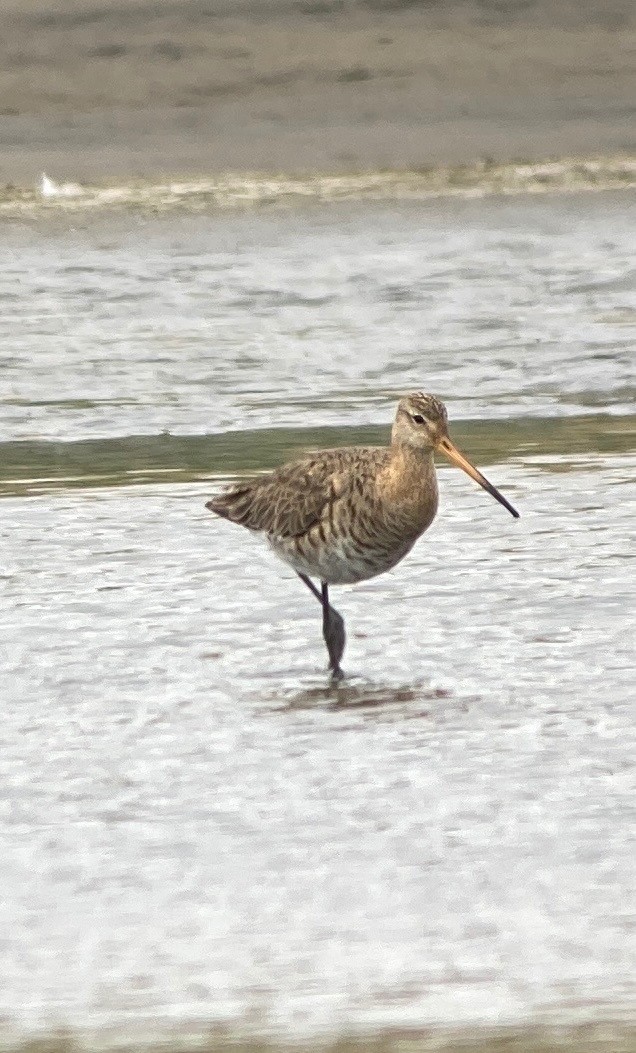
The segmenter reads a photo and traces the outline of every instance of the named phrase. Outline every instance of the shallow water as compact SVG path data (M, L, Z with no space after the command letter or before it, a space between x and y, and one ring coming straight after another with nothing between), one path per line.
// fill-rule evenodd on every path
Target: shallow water
M150 219L137 214L90 217L43 216L30 223L7 223L2 229L7 262L0 278L0 336L5 356L0 439L74 439L117 435L200 434L237 428L384 423L391 417L395 396L415 386L438 392L448 400L452 417L499 419L634 410L633 340L636 323L634 244L636 197L628 191L615 194L487 201L442 201L416 205L356 206Z
M68 1026L98 1047L131 1035L200 1035L213 1023L224 1025L220 1046L251 1034L316 1043L325 1036L424 1033L440 1047L460 1028L480 1036L505 1025L521 1029L520 1048L534 1048L534 1027L605 1024L599 1035L573 1031L565 1049L624 1049L612 1028L635 1023L632 531L636 499L633 412L635 209L624 195L408 206L360 206L218 217L102 218L65 230L59 219L4 230L12 261L0 279L4 355L0 479L3 551L0 878L3 916L0 1009L5 1044ZM441 469L442 509L432 530L396 570L364 585L333 591L349 630L345 683L328 686L316 601L257 540L207 514L202 504L221 477L269 465L306 446L383 439L397 392L430 388L446 399L457 440L523 514L517 523L455 469Z

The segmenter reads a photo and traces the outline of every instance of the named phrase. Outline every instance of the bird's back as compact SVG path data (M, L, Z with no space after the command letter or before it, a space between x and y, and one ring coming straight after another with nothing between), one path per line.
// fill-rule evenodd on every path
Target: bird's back
M370 488L389 451L383 447L349 447L318 451L303 458L283 465L271 472L257 476L230 487L207 503L208 509L234 522L256 531L261 531L282 539L302 534L322 518L328 508L350 491L355 491L361 499Z

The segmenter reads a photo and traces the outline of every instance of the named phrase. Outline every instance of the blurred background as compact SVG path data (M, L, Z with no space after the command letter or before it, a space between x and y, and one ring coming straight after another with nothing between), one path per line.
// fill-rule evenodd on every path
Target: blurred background
M0 699L0 1047L6 1051L195 1050L486 1053L632 1053L636 1050L633 652L634 370L636 343L636 9L630 0L252 0L3 0L0 42L0 534ZM272 467L307 448L385 442L399 395L417 388L434 392L447 403L453 438L522 512L518 523L452 467L440 466L441 509L432 529L393 572L332 596L349 627L345 682L334 688L326 677L318 605L258 540L207 513L204 501L229 479Z
M634 5L628 0L308 0L122 0L118 4L99 0L4 0L0 64L0 179L29 183L34 169L58 168L81 180L206 174L232 169L280 171L340 171L472 162L485 158L542 160L547 156L611 154L634 150Z

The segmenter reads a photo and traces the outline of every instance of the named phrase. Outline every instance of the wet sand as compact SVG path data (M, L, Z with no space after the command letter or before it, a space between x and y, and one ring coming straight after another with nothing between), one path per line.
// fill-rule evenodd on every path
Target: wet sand
M339 172L473 162L487 157L498 161L632 153L636 148L636 125L634 121L636 12L629 0L506 2L445 2L406 0L197 0L190 1L36 0L25 10L17 0L7 0L0 46L0 182L30 185L43 168L58 178L97 181L234 171Z

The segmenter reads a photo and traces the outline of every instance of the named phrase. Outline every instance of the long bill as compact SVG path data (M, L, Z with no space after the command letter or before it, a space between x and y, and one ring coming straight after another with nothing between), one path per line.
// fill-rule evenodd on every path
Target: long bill
M485 490L510 512L513 517L519 518L520 514L504 497L455 446L447 435L438 442L437 449L441 452L453 463L461 468Z

